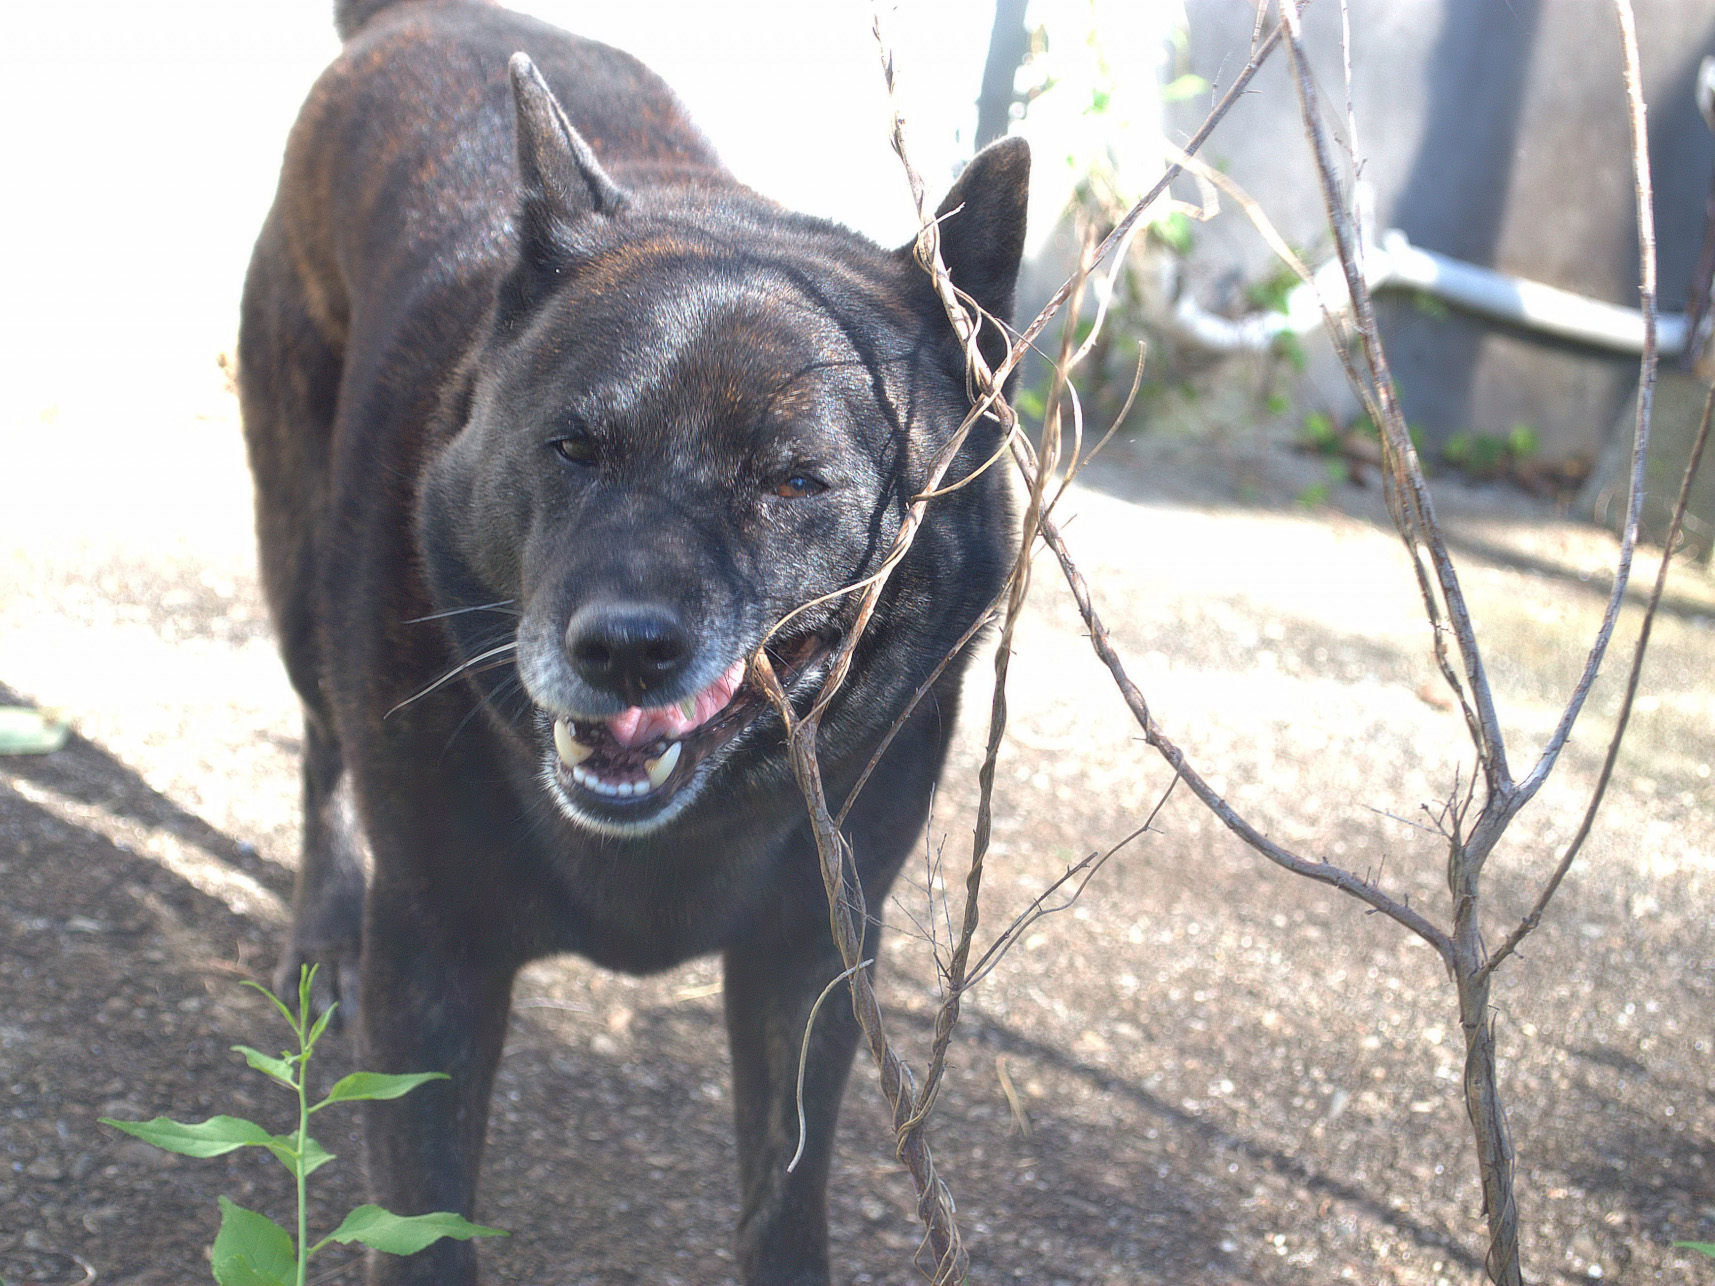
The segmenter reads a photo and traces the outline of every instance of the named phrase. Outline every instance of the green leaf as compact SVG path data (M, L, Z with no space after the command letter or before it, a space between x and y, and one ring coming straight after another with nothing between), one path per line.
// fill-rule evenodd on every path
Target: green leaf
M0 706L0 754L46 754L60 749L65 743L69 734L68 726L33 708L14 706Z
M312 1011L311 999L314 980L320 968L319 964L301 966L298 993L298 1011L293 1029L303 1038L308 1017Z
M220 1115L199 1124L184 1124L160 1116L148 1122L127 1122L99 1117L101 1123L112 1126L165 1150L199 1158L219 1156L245 1146L268 1146L274 1139L264 1128L246 1119Z
M1317 411L1308 413L1304 416L1303 425L1307 445L1323 454L1332 455L1339 454L1342 448L1339 434L1333 424L1331 417L1326 413Z
M313 1112L333 1103L364 1100L386 1100L400 1097L429 1081L450 1079L445 1073L389 1074L357 1072L348 1075L335 1083L323 1100L309 1109Z
M1715 1243L1711 1243L1688 1241L1677 1241L1671 1244L1676 1248L1683 1248L1692 1250L1711 1258L1715 1258Z
M1209 82L1203 78L1194 74L1183 74L1161 88L1161 98L1163 102L1172 103L1191 98L1207 91L1210 87Z
M305 1042L305 1051L306 1055L322 1036L338 1007L338 1002L334 1002L320 1014L313 1026Z
M241 985L256 990L268 999L271 1004L277 1009L285 1020L296 1029L294 1020L290 1009L266 986L254 980L247 979L242 981Z
M473 1224L453 1212L440 1212L416 1216L398 1216L374 1204L358 1206L326 1240L348 1244L355 1241L387 1253L402 1255L414 1254L446 1236L465 1241L474 1237L508 1235L505 1231Z
M222 1286L290 1286L296 1277L295 1247L289 1234L265 1216L242 1207L223 1196L218 1198L223 1219L211 1251L211 1264L216 1281Z
M299 1155L298 1132L294 1131L288 1134L270 1137L263 1145L296 1177L300 1160L306 1177L335 1158L333 1154L328 1153L313 1136L307 1136L301 1159Z
M242 1054L251 1068L267 1075L290 1088L296 1088L296 1082L293 1075L293 1065L289 1057L277 1058L263 1054L251 1047L243 1045L233 1045L231 1049Z
M1188 255L1194 247L1194 237L1190 219L1180 211L1172 211L1165 217L1157 220L1151 224L1152 231L1166 245L1181 256Z

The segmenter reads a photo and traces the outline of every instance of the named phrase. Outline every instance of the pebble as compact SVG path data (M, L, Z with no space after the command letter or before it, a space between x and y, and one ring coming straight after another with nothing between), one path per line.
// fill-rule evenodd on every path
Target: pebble
M65 1177L65 1171L55 1158L44 1156L33 1160L25 1169L25 1174L32 1178L58 1182Z

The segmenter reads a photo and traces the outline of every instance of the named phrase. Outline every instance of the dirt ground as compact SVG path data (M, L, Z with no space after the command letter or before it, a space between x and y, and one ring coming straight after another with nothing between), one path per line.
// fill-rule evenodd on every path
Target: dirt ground
M96 1116L247 1114L286 1129L286 1104L227 1047L279 1048L283 1033L242 979L266 977L282 927L295 852L298 725L258 596L235 404L210 356L141 413L79 394L0 427L9 494L0 507L0 700L56 708L77 730L60 753L0 760L0 1273L10 1283L123 1283L204 1281L218 1193L286 1217L284 1171L260 1157L172 1158L96 1124ZM1465 1283L1481 1277L1481 1208L1459 1092L1459 1043L1449 987L1431 952L1351 901L1271 869L1177 792L1151 833L1113 859L1075 908L1040 923L970 999L932 1134L971 1248L974 1283ZM1426 632L1396 539L1375 522L1373 493L1345 487L1316 512L1292 506L1305 465L1278 450L1229 445L1218 452L1124 449L1067 503L1067 529L1121 649L1166 727L1262 828L1444 914L1441 850L1419 824L1470 767L1461 727L1434 685ZM1503 1082L1518 1154L1526 1266L1532 1281L1715 1282L1715 1266L1669 1248L1675 1238L1715 1239L1715 585L1690 568L1672 583L1631 738L1598 830L1537 935L1497 980ZM734 1173L718 972L709 961L640 981L559 960L526 972L498 1085L479 1217L513 1231L484 1250L491 1279L548 1285L730 1282ZM1000 927L1070 861L1134 829L1168 785L1169 771L1139 744L1047 563L1018 650L984 922ZM1559 710L1599 613L1612 542L1513 497L1448 486L1446 503L1518 763L1527 762ZM872 1067L860 1062L847 1103L831 1201L838 1281L911 1283L917 1238L909 1182L891 1156ZM940 856L947 886L963 882L980 726L968 724L925 846L925 861L890 906L883 995L897 1039L920 1062L937 1000L926 926ZM1578 820L1618 700L1612 662L1561 768L1491 863L1490 940L1516 921ZM320 1173L312 1226L325 1228L361 1196L361 1143L331 1111L320 1134L340 1160ZM323 1284L359 1280L349 1256L318 1261ZM353 1066L349 1036L329 1042L326 1078Z

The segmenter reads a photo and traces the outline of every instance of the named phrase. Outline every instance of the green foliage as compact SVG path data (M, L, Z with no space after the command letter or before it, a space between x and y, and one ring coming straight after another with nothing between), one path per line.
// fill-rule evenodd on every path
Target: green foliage
M1412 305L1419 314L1434 320L1444 320L1450 313L1446 305L1440 298L1423 291L1416 291L1411 294Z
M1689 1249L1715 1260L1715 1243L1709 1243L1689 1241L1677 1241L1671 1244L1676 1248Z
M295 1094L298 1101L298 1129L278 1136L247 1119L221 1115L194 1125L159 1117L143 1123L100 1118L102 1122L168 1151L200 1158L219 1156L247 1146L266 1149L295 1177L297 1198L297 1238L263 1215L220 1196L221 1224L209 1256L218 1286L305 1286L308 1261L329 1244L358 1242L389 1254L414 1254L445 1236L463 1240L479 1236L505 1235L501 1230L476 1225L451 1212L401 1217L372 1204L355 1208L335 1231L312 1246L307 1244L306 1183L308 1176L334 1159L307 1131L310 1115L336 1103L399 1098L431 1080L448 1079L444 1073L390 1074L355 1072L339 1080L319 1103L309 1103L307 1066L333 1012L331 1007L312 1022L310 996L316 969L308 966L301 973L296 1014L259 984L245 983L268 997L297 1037L298 1052L284 1051L277 1058L244 1045L233 1046L250 1067Z
M199 1158L212 1158L246 1146L266 1146L276 1139L260 1126L245 1119L221 1115L195 1125L184 1124L162 1117L146 1122L125 1122L102 1118L102 1123L112 1125L163 1150Z
M1443 449L1444 460L1474 479L1486 479L1498 477L1513 472L1533 459L1540 448L1538 433L1530 426L1521 423L1514 425L1504 437L1478 432L1463 432L1452 435Z
M1301 281L1291 267L1281 264L1269 276L1246 287L1245 292L1247 299L1254 307L1283 314L1288 311L1287 299L1293 290Z
M1320 454L1327 456L1338 456L1343 450L1342 438L1329 415L1322 412L1310 412L1304 417L1303 426L1306 446Z
M1019 389L1012 399L1013 407L1018 414L1027 420L1040 423L1046 412L1047 383L1045 379L1042 385Z
M1539 438L1537 432L1530 426L1520 423L1514 425L1510 430L1507 437L1507 451L1515 461L1523 463L1536 455L1539 449Z
M1175 210L1156 220L1151 224L1151 230L1160 241L1180 256L1188 256L1194 248L1195 239L1192 220L1183 212Z
M1307 485L1295 496L1295 503L1301 507L1308 509L1318 508L1327 502L1330 494L1330 485L1325 482L1319 481Z
M1177 77L1161 89L1161 100L1165 103L1179 102L1195 97L1208 91L1211 84L1204 78L1194 74L1187 73Z
M238 1205L221 1195L218 1200L222 1216L220 1228L211 1250L211 1264L215 1278L223 1286L266 1286L295 1280L297 1272L296 1250L289 1234L267 1217Z
M414 1254L443 1237L466 1240L476 1236L497 1235L499 1230L485 1228L472 1224L453 1213L440 1212L417 1216L398 1216L374 1204L366 1204L351 1211L342 1223L324 1242L360 1243L385 1252L400 1255Z
M1273 352L1288 362L1297 374L1303 374L1307 367L1307 354L1299 337L1288 331L1282 331L1273 341Z

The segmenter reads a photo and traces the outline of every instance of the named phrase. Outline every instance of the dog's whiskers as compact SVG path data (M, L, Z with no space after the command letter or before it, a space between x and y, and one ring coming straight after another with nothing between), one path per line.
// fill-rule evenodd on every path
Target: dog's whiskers
M438 689L459 675L486 661L516 649L517 643L514 639L476 655L460 663L420 690L392 707L384 717L390 717L401 709Z
M481 611L501 611L509 608L517 600L507 599L490 603L449 609L416 618L408 619L402 623L409 624L423 623L447 618L465 613ZM510 615L521 615L516 610L506 612Z

